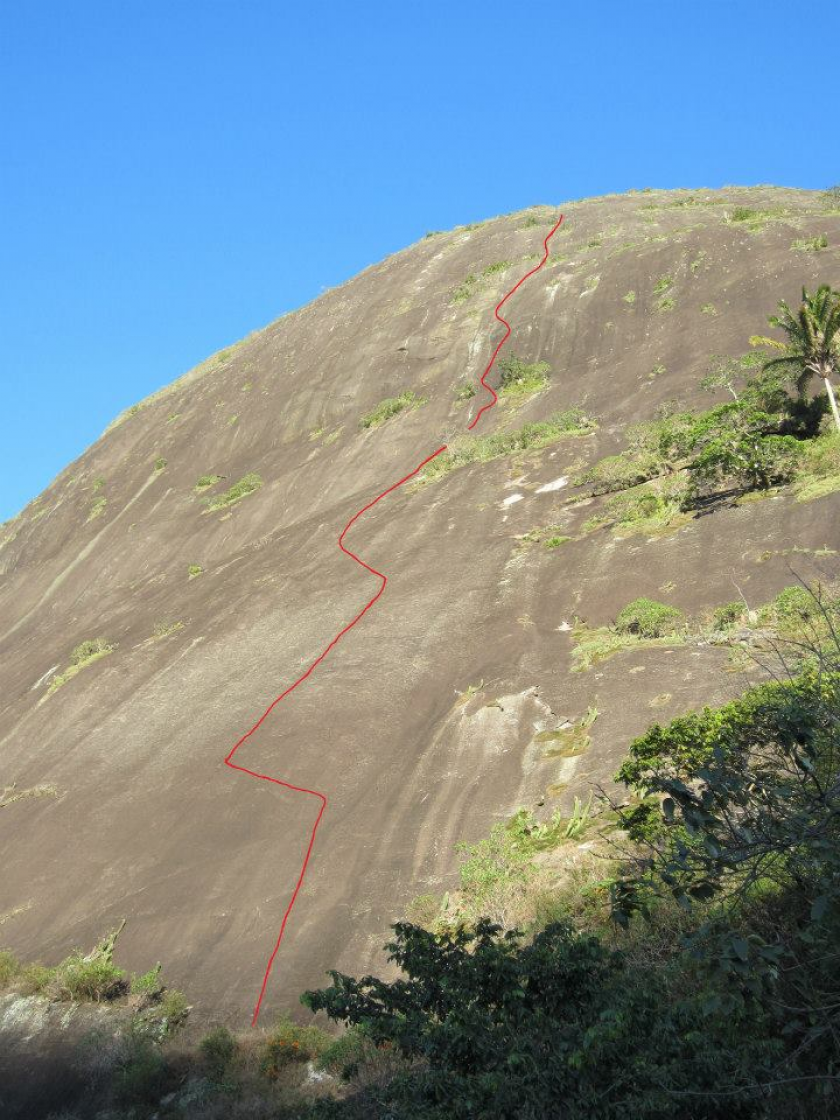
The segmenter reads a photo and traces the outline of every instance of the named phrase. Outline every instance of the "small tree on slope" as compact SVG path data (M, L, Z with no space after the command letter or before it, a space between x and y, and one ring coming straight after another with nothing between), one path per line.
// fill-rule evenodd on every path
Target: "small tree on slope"
M783 300L779 304L779 314L769 317L770 326L781 328L787 336L787 345L772 342L778 348L785 349L783 355L767 363L764 368L784 366L797 368L800 372L797 382L800 392L809 378L815 374L823 379L832 410L836 428L840 433L840 413L830 378L840 369L840 294L825 283L811 294L803 286L801 306L795 313Z

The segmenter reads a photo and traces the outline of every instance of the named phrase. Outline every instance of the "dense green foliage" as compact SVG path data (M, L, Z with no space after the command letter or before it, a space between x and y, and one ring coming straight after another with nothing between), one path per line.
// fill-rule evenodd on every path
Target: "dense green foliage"
M117 997L125 993L127 987L124 971L114 966L110 960L98 958L86 959L79 952L70 956L57 968L51 971L50 985L54 998L73 1001L103 1002Z
M787 349L784 356L757 368L767 356L757 351L737 359L716 359L711 373L702 383L706 389L727 391L732 399L700 413L664 408L656 421L635 425L628 430L628 450L599 461L577 479L595 495L638 489L631 495L616 500L599 521L629 521L700 508L721 493L767 489L812 474L811 446L822 445L829 437L817 438L829 401L823 393L809 399L805 392L807 377L802 376L802 360ZM836 456L832 456L830 467L821 474L836 474Z
M332 972L332 987L304 995L304 1003L337 1019L362 1024L372 1041L393 1046L412 1066L379 1090L375 1115L432 1120L466 1117L590 1120L611 1117L744 1117L761 1115L738 1097L714 1100L720 1085L751 1084L751 1069L761 1065L767 1046L754 1039L762 1011L747 1005L726 1016L708 1017L696 992L669 999L640 972L630 972L622 955L608 950L596 937L576 933L568 923L554 923L525 945L520 936L483 921L473 930L461 929L439 936L399 923L388 952L405 977L390 984L370 976L357 980Z
M837 642L831 639L799 658L795 674L754 687L738 700L654 727L634 742L618 776L635 795L629 808L615 807L632 843L610 884L618 933L606 926L578 930L564 917L527 938L485 920L430 930L399 923L388 950L402 977L392 982L331 972L331 987L303 995L304 1004L360 1029L374 1045L391 1047L404 1059L402 1068L360 1097L322 1107L318 1115L430 1120L457 1117L681 1120L829 1120L840 1108L840 690ZM535 875L528 858L553 831L521 813L471 852L461 871L467 890L489 903L499 876ZM836 610L803 587L791 587L767 605L778 619L808 619L830 636ZM727 604L720 621L727 626L739 615L741 604Z
M627 923L635 908L648 910L667 894L688 910L698 901L707 907L687 941L707 976L729 978L729 988L708 994L710 1011L723 1013L755 1003L765 1015L762 1035L779 1049L776 1063L764 1075L767 1082L794 1083L809 1101L840 1104L840 984L836 966L840 939L840 678L835 651L810 657L797 675L755 687L735 702L676 719L666 727L655 726L633 744L618 777L647 798L624 821L643 851L633 871L615 885L615 916ZM808 609L804 589L792 588L775 600L782 612ZM832 622L828 608L821 609L827 624Z

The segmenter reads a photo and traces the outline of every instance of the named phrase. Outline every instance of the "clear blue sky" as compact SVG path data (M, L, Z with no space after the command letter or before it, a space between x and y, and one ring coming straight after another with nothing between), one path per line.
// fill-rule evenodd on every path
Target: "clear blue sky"
M4 4L0 21L0 304L3 465L0 471L0 520L14 514L102 432L114 415L219 349L426 233L520 208L631 188L767 183L819 188L840 180L835 56L840 34L840 6L824 5L815 17L776 0L537 2L326 3L271 0L20 0Z

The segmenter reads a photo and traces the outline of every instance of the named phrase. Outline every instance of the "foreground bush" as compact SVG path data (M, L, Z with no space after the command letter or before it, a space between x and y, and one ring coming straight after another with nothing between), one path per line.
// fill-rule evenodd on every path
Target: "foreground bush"
M323 1010L334 1019L361 1025L371 1041L391 1045L413 1065L378 1092L378 1104L398 1120L464 1117L593 1120L611 1117L759 1117L763 1111L737 1098L721 1103L703 1099L723 1084L749 1086L763 1049L751 1040L757 1018L751 1008L715 1019L705 1015L697 995L669 998L650 983L650 976L629 973L622 955L608 951L595 937L576 934L568 924L554 923L526 946L518 935L481 921L472 933L463 929L439 937L403 923L394 927L396 937L387 949L406 977L389 984L371 977L355 980L334 972L332 987L303 995L311 1010ZM687 1110L685 1093L698 1093Z
M236 1040L229 1030L223 1026L216 1026L200 1041L200 1050L213 1079L218 1081L222 1079L236 1056L237 1050Z
M727 979L709 1007L722 1013L749 1005L760 1008L765 1018L760 1037L777 1058L765 1080L793 1085L832 1117L840 1107L840 983L836 966L840 929L840 669L835 631L827 647L814 647L796 675L752 688L741 699L657 726L635 741L618 777L647 799L622 818L641 850L635 869L614 884L614 913L625 924L636 909L648 913L662 899L672 898L687 911L702 904L688 943L707 976ZM791 588L776 598L781 610L813 612L818 601L800 588ZM827 625L832 621L829 608L820 608ZM779 1110L768 1115L800 1115Z
M375 1046L392 1046L405 1063L389 1081L348 1102L329 1105L323 1115L428 1120L461 1117L504 1120L832 1120L840 1114L840 656L836 607L803 588L787 588L770 605L777 619L809 617L819 641L794 643L794 667L727 704L683 716L636 739L618 775L633 797L612 809L631 843L609 881L596 884L611 890L614 925L597 924L580 933L562 915L530 941L487 920L433 932L400 923L387 950L403 975L392 982L331 972L332 986L303 995L306 1006L359 1029ZM501 835L466 868L482 888L502 874L513 879L535 873L523 856L536 848L545 828L523 818L507 834L515 860L500 848ZM741 604L726 604L719 621L729 626L740 614Z
M112 1090L116 1101L125 1105L150 1107L157 1103L166 1086L167 1070L165 1058L154 1041L140 1034L129 1033L126 1038L113 1075Z

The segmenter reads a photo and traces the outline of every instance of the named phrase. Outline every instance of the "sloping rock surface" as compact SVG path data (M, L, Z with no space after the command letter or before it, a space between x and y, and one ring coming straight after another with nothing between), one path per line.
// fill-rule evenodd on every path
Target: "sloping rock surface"
M241 1022L250 1012L318 810L317 800L233 773L222 765L228 749L372 596L378 583L339 552L335 539L352 514L465 428L484 398L455 399L459 386L480 376L499 336L493 305L535 263L558 209L538 207L424 239L213 358L123 416L0 535L0 786L53 787L0 809L0 938L24 957L54 961L128 918L116 959L131 970L161 959L168 979L215 1015ZM570 626L576 615L602 626L635 596L648 595L696 612L743 595L759 604L800 575L830 578L840 541L836 494L805 504L788 495L722 508L659 540L594 533L552 551L517 539L543 525L573 536L592 509L569 501L580 468L623 447L625 430L669 400L710 405L698 386L713 354L742 355L780 298L796 301L803 283L840 282L840 219L812 192L767 188L647 192L569 203L548 264L506 305L513 332L507 352L551 365L550 386L517 408L502 404L482 419L481 432L511 430L577 405L597 422L597 431L522 455L467 465L423 486L400 488L354 525L346 543L390 579L384 596L303 686L278 708L236 756L240 764L325 793L330 802L269 988L266 1009L289 1007L331 967L357 972L382 967L380 943L411 897L452 884L456 842L475 840L520 805L553 807L612 775L632 735L693 705L727 699L743 686L720 647L697 645L626 652L586 673L570 673ZM549 758L534 737L581 715L592 704L600 711L588 752L574 759ZM382 400L409 390L428 402L365 429L359 420ZM98 638L113 648L55 687L80 642ZM237 502L212 510L208 502L251 473L263 484ZM731 219L738 206L771 213L759 229ZM796 251L791 243L827 233L829 247L819 252ZM662 309L655 287L665 276L672 305ZM219 480L196 492L204 475Z

